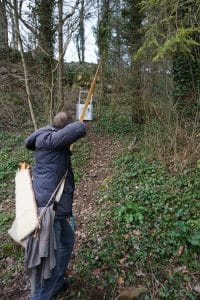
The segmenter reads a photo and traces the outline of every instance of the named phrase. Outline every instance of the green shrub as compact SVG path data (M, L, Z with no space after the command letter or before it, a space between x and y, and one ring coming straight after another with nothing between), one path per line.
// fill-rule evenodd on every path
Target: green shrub
M114 287L117 279L121 273L125 274L125 285L135 284L138 280L136 269L140 269L145 276L140 278L140 282L150 287L157 277L160 283L157 287L156 293L159 299L186 299L183 297L190 297L187 299L195 299L195 292L188 290L185 281L192 283L194 279L193 274L198 274L200 254L200 201L199 186L200 180L199 171L195 169L186 171L182 174L171 176L159 162L151 163L138 154L124 153L115 163L115 175L112 182L107 190L101 191L98 216L91 224L91 232L88 238L91 251L86 250L88 245L82 247L81 254L86 266L81 270L81 274L90 278L94 269L103 268L109 268L109 272L102 272L98 283L103 286L107 284Z

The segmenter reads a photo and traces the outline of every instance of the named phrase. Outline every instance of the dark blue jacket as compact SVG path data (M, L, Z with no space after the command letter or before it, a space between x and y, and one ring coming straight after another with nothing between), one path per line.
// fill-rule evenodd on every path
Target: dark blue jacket
M60 216L64 215L68 216L72 216L72 207L74 187L74 177L72 169L70 156L71 154L70 149L70 145L80 138L85 136L86 132L84 123L76 122L70 124L59 130L49 125L48 127L41 128L30 135L25 142L27 149L34 151L35 157L35 165L32 170L33 182L33 188L38 207L44 207L47 203L59 182L68 169L68 172L62 196L56 210L56 215Z

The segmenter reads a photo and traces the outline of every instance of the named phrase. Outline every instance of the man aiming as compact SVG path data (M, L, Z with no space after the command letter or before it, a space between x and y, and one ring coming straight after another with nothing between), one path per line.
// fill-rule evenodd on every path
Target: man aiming
M55 217L53 227L55 233L56 243L55 258L56 264L51 273L51 277L41 282L41 271L39 267L36 268L35 274L31 279L31 294L29 298L31 300L49 300L59 292L64 286L65 282L64 275L70 259L74 244L74 233L69 222L72 212L73 195L75 186L74 183L74 177L70 158L71 154L69 146L79 139L85 136L86 132L85 126L83 122L76 122L72 123L72 118L65 112L60 112L54 117L52 125L48 125L47 127L41 128L30 135L25 142L27 149L34 151L35 157L35 165L32 170L33 184L33 188L38 207L40 208L45 207L65 173L67 172L63 191L60 200L54 208L55 210Z

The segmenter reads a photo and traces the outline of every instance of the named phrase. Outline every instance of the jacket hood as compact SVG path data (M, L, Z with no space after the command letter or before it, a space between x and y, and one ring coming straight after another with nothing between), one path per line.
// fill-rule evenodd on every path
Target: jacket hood
M25 143L26 148L30 150L34 151L36 147L35 144L36 146L36 140L39 135L49 131L51 130L54 131L58 131L55 128L49 125L48 126L41 128L32 133L29 137L26 138Z

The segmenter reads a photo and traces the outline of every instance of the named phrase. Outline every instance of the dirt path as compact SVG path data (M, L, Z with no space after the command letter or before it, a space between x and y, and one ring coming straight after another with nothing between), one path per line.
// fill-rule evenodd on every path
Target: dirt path
M69 275L76 278L76 259L78 260L79 253L79 248L81 244L87 242L87 235L89 228L90 220L95 218L98 214L98 208L97 203L99 188L106 180L106 182L110 180L113 173L112 167L113 168L112 164L114 159L120 152L122 147L119 141L113 140L108 136L96 136L92 134L88 134L88 141L92 148L89 161L85 167L85 171L84 175L82 179L76 186L76 190L74 200L74 205L73 210L76 221L77 228L76 231L76 243L73 257L72 257L70 265L70 271ZM86 300L92 299L93 300L97 299L99 300L103 298L95 291L95 295L89 297L90 291L88 291L88 299L83 299ZM70 299L76 299L71 295L67 294L60 297L59 300ZM82 282L81 282L71 288L76 289L75 294L82 285Z
M79 246L86 240L87 232L87 228L90 221L98 213L98 209L96 203L97 195L99 187L105 179L112 175L112 163L115 156L119 154L121 150L120 142L112 140L109 136L97 136L90 132L89 132L87 139L91 146L90 158L89 161L85 167L84 175L81 181L76 184L76 190L74 200L74 207L73 209L76 220L77 227L76 234L76 243L73 257L70 264L70 275L75 276L73 267L76 263L76 259L78 255ZM28 279L23 271L21 274L16 274L14 282L11 286L3 288L0 299L10 299L25 300L27 298L29 287ZM64 297L58 299L66 299L65 295Z
M77 239L76 250L78 252L79 243L85 236L85 232L87 232L87 226L90 221L91 217L94 217L98 213L96 205L97 194L100 186L105 179L112 175L112 163L115 156L120 152L121 146L118 141L112 141L109 136L99 136L89 135L88 139L92 147L90 160L89 161L85 168L85 174L81 182L76 185L76 189L74 201L74 207L73 209L76 220L77 226L77 235L81 237L81 239Z

